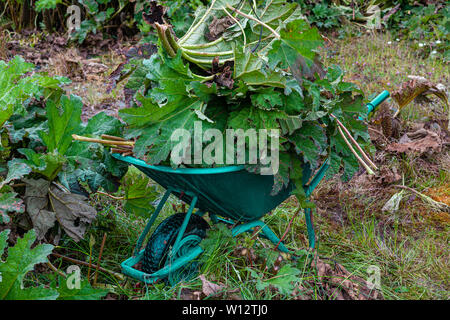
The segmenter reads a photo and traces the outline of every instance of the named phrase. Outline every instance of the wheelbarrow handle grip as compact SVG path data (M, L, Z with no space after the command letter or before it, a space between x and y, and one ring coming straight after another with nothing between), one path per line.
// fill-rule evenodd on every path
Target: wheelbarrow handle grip
M374 112L377 107L388 98L389 98L390 94L387 90L385 90L377 96L377 97L367 104L368 112L367 110L367 115L370 115L370 113Z

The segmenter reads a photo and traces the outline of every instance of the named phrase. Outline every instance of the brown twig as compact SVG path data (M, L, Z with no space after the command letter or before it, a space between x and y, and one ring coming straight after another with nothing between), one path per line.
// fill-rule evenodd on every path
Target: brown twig
M297 217L300 212L302 208L300 207L299 207L289 222L288 226L285 231L284 233L275 247L275 249L276 251L283 240L284 240L288 233L290 229L294 219Z
M100 263L104 247L106 240L107 233L104 233L104 234L100 249L99 258L98 257L96 272L93 285L95 286L97 282L98 275L98 271L100 266Z
M124 138L110 135L102 134L101 137L102 139L107 140L123 141L127 141Z
M47 264L52 270L60 275L65 278L67 277L67 275L58 269L49 261L47 261Z
M127 198L123 197L117 197L101 191L97 191L98 194L101 194L109 197L115 200L124 200Z
M53 252L52 255L56 256L70 262L88 267L89 267L89 264L86 262L82 261L72 258L61 255ZM98 266L98 270L103 272L108 273L114 276L120 280L124 280L124 276L122 274L103 268L96 265L92 265L92 267L97 268Z

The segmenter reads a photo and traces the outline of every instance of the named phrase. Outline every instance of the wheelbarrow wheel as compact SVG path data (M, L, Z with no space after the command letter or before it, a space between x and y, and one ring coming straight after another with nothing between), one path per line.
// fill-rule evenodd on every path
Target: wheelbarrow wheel
M144 251L142 268L144 272L151 274L162 268L169 262L169 254L178 234L185 217L186 213L177 213L162 221L154 231L149 240ZM200 216L193 214L190 219L181 242L181 246L176 253L172 253L172 259L176 258L183 254L184 252L197 245L200 241L206 237L206 231L209 227L208 223ZM169 283L178 282L184 279L190 278L191 275L196 272L198 268L198 264L193 262L177 271L173 275L169 275Z

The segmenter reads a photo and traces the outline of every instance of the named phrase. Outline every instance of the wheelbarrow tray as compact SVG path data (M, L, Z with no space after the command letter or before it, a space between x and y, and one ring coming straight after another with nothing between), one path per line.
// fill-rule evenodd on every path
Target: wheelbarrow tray
M125 157L118 154L113 154L114 158L135 166L141 171L166 189L170 188L174 190L173 194L186 203L191 203L194 194L198 197L195 207L203 212L207 212L237 221L245 222L258 220L289 197L294 187L292 183L282 189L275 195L271 195L274 183L274 176L255 174L247 171L244 166L233 166L214 168L180 168L174 169L170 167L149 165L142 160L129 156ZM303 176L304 184L309 180L311 173L309 167L305 167Z

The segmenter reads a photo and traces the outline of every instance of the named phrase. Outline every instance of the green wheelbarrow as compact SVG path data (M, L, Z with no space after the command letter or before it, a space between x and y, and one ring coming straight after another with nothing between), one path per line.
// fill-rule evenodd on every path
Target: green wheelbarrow
M114 158L134 166L167 190L149 220L138 240L133 256L121 263L122 272L126 275L149 284L161 279L168 279L171 285L195 275L198 268L196 261L203 251L199 244L206 236L209 225L203 218L204 214L208 213L213 223L223 222L234 226L231 231L233 236L259 228L262 235L275 244L280 251L288 253L291 251L280 240L278 236L260 219L267 213L274 209L291 195L294 186L290 184L273 197L271 192L275 177L268 175L261 175L250 173L242 166L232 166L216 168L181 168L175 169L163 166L153 166L133 157L124 157L118 154L113 154ZM189 205L189 211L172 215L160 223L150 237L144 249L142 249L143 242L170 195L173 195ZM303 183L306 194L310 195L323 178L329 166L328 158L313 175L308 165L303 168ZM304 210L310 248L315 248L315 235L312 220L312 210L308 208ZM369 114L390 95L388 91L384 91L367 105ZM142 271L134 267L140 263L142 264Z

